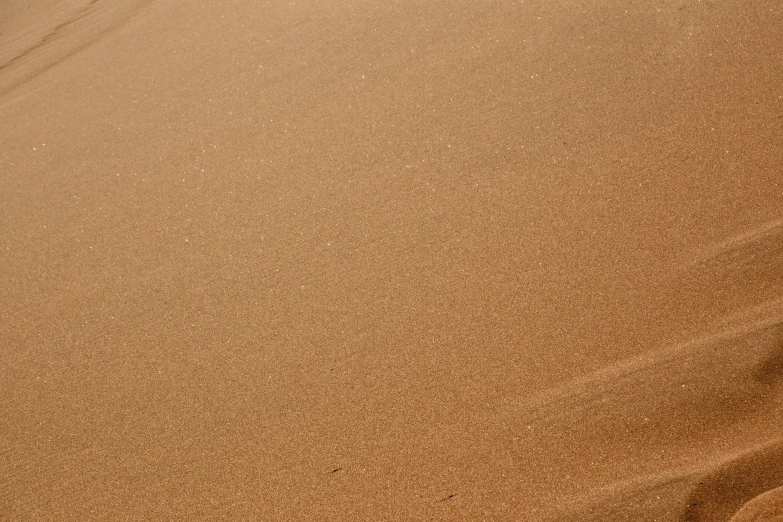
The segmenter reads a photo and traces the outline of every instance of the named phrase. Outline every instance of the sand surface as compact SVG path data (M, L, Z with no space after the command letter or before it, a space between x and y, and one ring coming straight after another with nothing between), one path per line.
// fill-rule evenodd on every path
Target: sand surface
M783 6L778 0L516 0L365 0L5 0L0 9L0 520L399 520L750 521L783 516Z

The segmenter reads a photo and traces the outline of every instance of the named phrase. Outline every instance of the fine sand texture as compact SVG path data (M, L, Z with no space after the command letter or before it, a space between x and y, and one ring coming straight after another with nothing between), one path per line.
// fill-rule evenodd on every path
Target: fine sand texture
M783 4L778 0L255 0L4 0L0 10L0 520L539 521L780 521L783 516Z

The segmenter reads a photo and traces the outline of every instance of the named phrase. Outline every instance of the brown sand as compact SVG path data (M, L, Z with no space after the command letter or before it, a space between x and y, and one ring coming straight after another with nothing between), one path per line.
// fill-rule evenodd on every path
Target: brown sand
M755 520L782 515L783 457L783 5L778 0L482 1L366 1L9 0L0 7L0 520L28 520Z

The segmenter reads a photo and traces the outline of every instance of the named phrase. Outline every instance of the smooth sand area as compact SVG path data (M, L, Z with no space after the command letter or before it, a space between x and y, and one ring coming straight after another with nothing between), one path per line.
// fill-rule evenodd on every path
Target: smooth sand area
M9 0L0 8L0 520L562 521L742 521L780 518L783 475L783 6L779 0L458 0L216 0Z

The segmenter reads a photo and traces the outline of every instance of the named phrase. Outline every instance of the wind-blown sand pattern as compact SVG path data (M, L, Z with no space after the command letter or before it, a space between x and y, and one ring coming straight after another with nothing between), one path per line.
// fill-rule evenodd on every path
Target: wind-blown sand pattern
M97 0L36 0L32 2L10 1L3 9L0 27L3 31L0 35L0 92L4 92L32 78L83 49L104 35L108 34L151 0L117 0L113 1Z
M15 0L0 3L0 478L0 520L402 520L727 521L776 520L783 515L783 5L776 1L406 1Z

